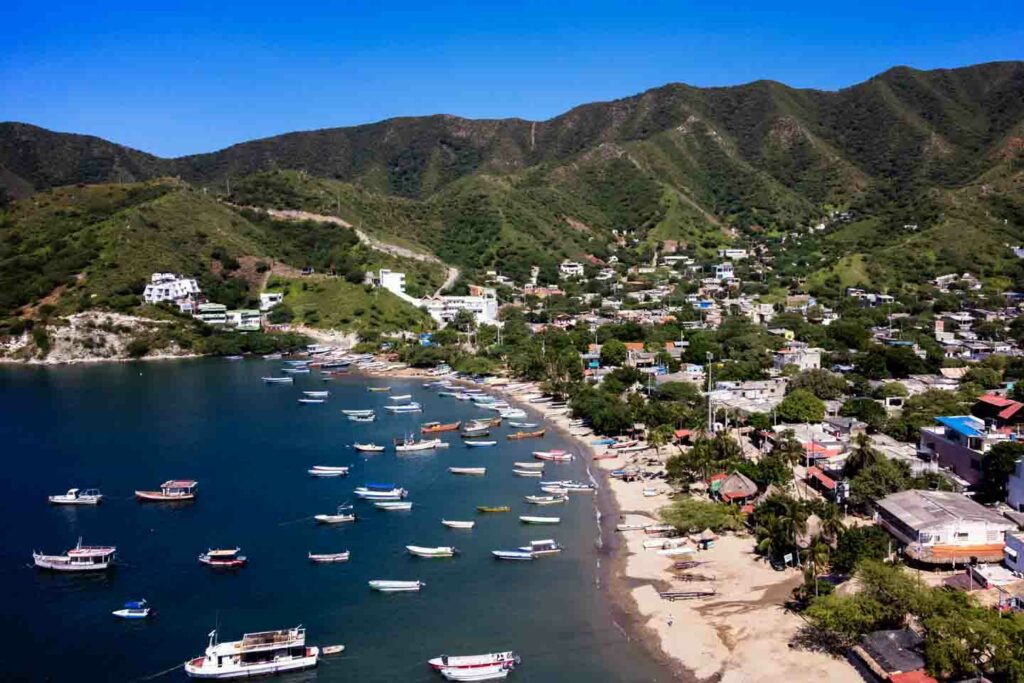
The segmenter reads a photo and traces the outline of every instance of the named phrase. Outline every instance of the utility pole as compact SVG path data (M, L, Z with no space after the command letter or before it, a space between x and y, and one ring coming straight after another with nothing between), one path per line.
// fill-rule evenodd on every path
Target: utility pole
M705 369L707 377L707 390L708 412L707 430L709 435L712 433L713 418L711 392L712 382L712 369L711 362L713 358L713 354L710 352L706 352L706 364Z

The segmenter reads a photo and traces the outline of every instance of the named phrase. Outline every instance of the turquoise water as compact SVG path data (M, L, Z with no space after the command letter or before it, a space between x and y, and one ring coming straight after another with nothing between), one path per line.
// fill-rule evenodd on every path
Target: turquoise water
M281 680L441 681L424 663L432 656L516 649L524 659L510 681L666 681L670 677L618 629L607 596L598 588L600 551L593 495L578 494L565 506L536 507L524 504L521 497L537 490L537 480L514 477L511 462L530 459L531 450L572 447L558 437L507 443L508 426L491 431L500 444L490 449L467 449L456 434L444 434L452 448L424 454L359 454L349 447L354 440L386 443L428 420L455 421L491 414L469 404L437 396L417 381L346 377L324 383L316 371L288 386L264 386L259 377L277 372L278 362L206 360L55 368L0 368L0 433L6 474L0 482L6 520L0 552L0 578L5 586L4 653L4 680L133 680L161 672L203 652L207 633L218 624L222 639L234 640L245 632L305 625L310 644L346 644L345 654L324 660L317 670ZM60 553L81 537L89 544L116 544L121 564L113 572L89 577L49 574L30 568L32 549ZM366 385L389 385L425 404L422 414L391 416L380 412L375 424L355 424L342 417L340 408L383 407L387 394L366 392ZM381 512L352 496L352 488L368 481L393 481L410 490L412 512ZM152 489L170 477L199 480L199 500L183 507L135 502L134 489ZM554 537L568 549L559 555L527 563L496 562L489 551ZM237 573L215 573L196 561L206 548L237 546L249 557L249 566ZM48 506L46 496L72 487L99 487L108 498L98 509ZM339 527L318 527L310 517L352 500L362 519ZM159 613L146 622L124 622L109 615L127 599L146 598ZM420 579L428 584L420 593L385 595L368 590L370 579ZM431 560L408 557L404 545L454 545L462 552L453 559ZM586 463L548 464L546 478L586 479ZM313 479L305 471L314 464L353 466L349 478ZM345 551L353 553L348 564L310 565L306 553ZM324 406L297 405L301 389L326 389L333 393ZM561 516L561 525L540 527L521 525L518 514ZM486 477L455 477L446 472L448 466L487 466ZM441 518L477 520L476 529L466 532L441 527ZM476 505L512 505L510 515L477 515ZM184 680L181 669L154 680Z

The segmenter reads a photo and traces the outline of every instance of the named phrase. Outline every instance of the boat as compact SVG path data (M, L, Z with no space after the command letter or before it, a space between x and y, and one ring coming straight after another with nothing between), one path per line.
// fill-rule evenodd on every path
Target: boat
M411 399L411 394L403 394L399 395L392 395L386 398L389 400L400 401L406 401Z
M99 490L94 488L86 489L71 488L65 494L61 494L48 496L48 501L52 504L75 505L97 505L101 503L103 496Z
M83 546L81 537L79 539L77 545L63 555L47 555L33 551L33 561L35 566L42 569L67 572L73 572L105 570L113 565L116 553L116 547L110 546Z
M486 473L486 467L449 467L448 469L451 474L462 475L484 476Z
M445 679L450 681L467 682L486 681L503 679L507 678L514 667L511 665L494 665L487 667L482 667L473 669L463 668L443 668L438 671Z
M336 553L316 554L309 552L308 555L308 559L314 563L338 563L347 562L350 557L350 550Z
M491 440L467 440L463 443L468 447L474 448L483 447L489 447L496 446L497 441Z
M561 504L568 501L568 497L564 495L549 495L543 496L529 495L524 497L524 499L527 503L535 505L548 505Z
M385 447L371 443L364 444L359 442L353 444L354 449L360 452L381 452L385 450Z
M473 429L483 427L501 427L502 419L499 415L498 417L488 418L482 418L474 420L467 427L467 429Z
M412 403L397 405L388 405L384 406L384 409L392 413L398 414L407 413L422 412L422 407L420 403Z
M373 392L389 392L392 388L389 386L385 386L383 387L367 387L368 391Z
M461 425L461 421L443 424L438 422L427 423L421 426L420 432L425 434L446 432L451 431L457 431Z
M241 548L234 548L232 549L210 549L205 553L200 555L198 559L200 563L216 568L231 569L241 568L247 564L247 557L239 555Z
M555 481L553 482L541 482L542 486L550 485L559 487L570 493L592 493L597 489L593 484L569 481Z
M676 556L680 556L695 553L696 551L693 547L685 546L679 547L667 548L657 551L658 555L671 557Z
M477 511L481 513L503 513L510 512L510 506L477 506Z
M271 384L290 384L294 382L294 378L290 377L281 377L265 376L261 378L264 383Z
M445 447L447 444L439 439L431 439L417 440L413 438L408 437L395 440L395 452L411 452L429 450Z
M118 618L135 620L140 619L144 619L150 616L153 611L148 605L145 599L136 601L129 601L125 603L123 608L113 611L112 614Z
M561 545L550 539L531 541L528 546L520 547L519 550L532 553L536 557L556 554L561 552L563 548Z
M352 417L366 417L374 415L374 409L342 409L341 412L347 416Z
M615 443L615 439L609 438L601 438L590 441L590 445L611 445Z
M193 480L169 480L160 485L160 491L147 491L137 490L134 492L136 498L142 501L173 502L184 501L190 501L195 499L198 482Z
M528 524L556 524L560 523L560 517L550 517L528 516L520 516L519 518L521 522Z
M443 655L428 660L428 665L434 669L439 670L447 668L452 669L466 669L483 668L508 663L519 664L521 659L512 651L504 652L465 656L453 656Z
M453 557L458 551L453 547L424 547L412 545L407 545L406 548L409 553L417 557L432 558L444 558Z
M513 463L514 467L521 470L543 470L544 466L545 466L543 462L517 462L519 461Z
M348 416L349 421L366 423L375 421L376 416L372 414L367 416Z
M303 391L302 393L306 396L313 398L325 398L330 395L330 391L321 391Z
M282 354L278 352L273 353L265 354L261 357L265 360L279 360L282 358Z
M339 505L335 514L319 514L314 516L315 521L322 524L335 524L358 521L355 512L348 512L352 510L352 505Z
M300 398L296 400L298 403L308 405L321 404L325 403L325 399L319 398Z
M316 473L335 473L341 475L347 475L350 468L346 466L330 466L316 465L309 471L311 474ZM316 476L322 476L321 474Z
M379 501L374 503L374 507L382 510L391 511L406 511L411 510L413 504L412 502L398 501Z
M560 496L567 495L568 491L567 489L557 484L549 484L547 485L541 485L540 490L545 493Z
M539 451L533 452L534 457L539 460L557 462L569 462L573 460L573 455L560 450L555 450L551 451Z
M513 469L513 474L520 477L533 477L535 478L543 476L542 472L534 470L529 470Z
M532 429L538 427L540 423L526 422L510 421L509 424L510 426L518 428Z
M642 491L642 495L645 497L656 497L659 493L658 489L654 488L644 488Z
M471 439L485 437L490 435L489 427L483 427L471 429L467 429L460 432L460 436L465 439Z
M528 561L535 559L531 552L520 550L495 550L491 552L495 558L503 560Z
M307 471L310 476L321 478L335 478L347 475L347 471L339 471L321 470L314 468L307 470Z
M622 532L638 530L643 530L647 528L651 524L647 523L623 523L617 525L616 528L617 531Z
M208 645L204 655L191 659L184 664L185 673L192 678L215 680L277 674L316 667L320 656L319 648L305 645L306 631L302 626L289 629L245 634L240 641L218 643L216 630L210 632Z
M444 526L455 529L472 529L475 525L475 521L462 521L450 520L442 519L441 522Z
M355 495L363 499L378 501L397 501L406 498L408 493L405 489L389 484L368 484L354 490Z
M327 646L323 647L321 651L323 655L327 656L342 653L345 649L345 645L334 645L332 646Z
M416 592L426 585L423 581L372 580L368 582L371 589L381 592Z
M510 409L508 410L502 410L499 414L502 418L509 419L519 419L527 417L526 412L520 409Z
M284 361L284 364L289 366L296 367L304 367L308 365L312 361L303 359L290 359Z
M539 429L541 430L527 432L521 431L506 435L507 440L519 440L533 438L542 438L545 433L545 429Z
M237 361L245 359L244 358L244 356L240 355L229 355L224 357L225 360L233 361Z
M282 371L283 372L291 374L310 374L311 370L307 367L291 367L287 368L283 368Z

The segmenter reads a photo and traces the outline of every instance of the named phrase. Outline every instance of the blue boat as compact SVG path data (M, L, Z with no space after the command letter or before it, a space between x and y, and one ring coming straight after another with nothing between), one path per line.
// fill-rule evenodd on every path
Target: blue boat
M599 439L593 440L589 443L592 445L610 445L616 443L615 439L609 438L603 438Z
M398 487L392 483L366 483L363 487L369 490L384 491L389 491L393 490Z
M145 599L136 601L129 601L125 603L124 608L114 611L112 614L117 617L124 619L145 619L152 613L152 609L148 605Z

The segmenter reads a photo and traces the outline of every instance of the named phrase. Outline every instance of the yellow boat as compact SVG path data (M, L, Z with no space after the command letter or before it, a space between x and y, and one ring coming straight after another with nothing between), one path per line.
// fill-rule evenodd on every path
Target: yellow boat
M510 506L478 506L477 508L478 512L483 513L501 513L510 512Z

